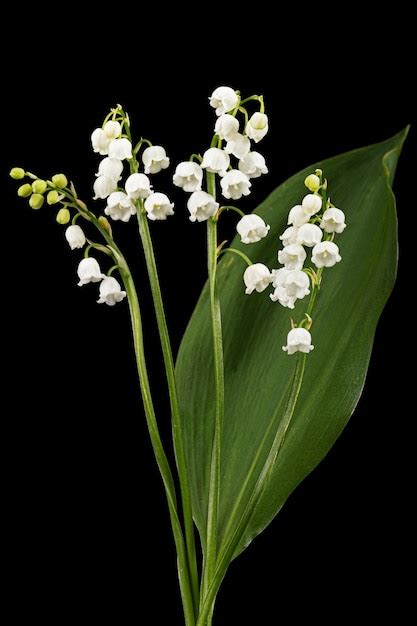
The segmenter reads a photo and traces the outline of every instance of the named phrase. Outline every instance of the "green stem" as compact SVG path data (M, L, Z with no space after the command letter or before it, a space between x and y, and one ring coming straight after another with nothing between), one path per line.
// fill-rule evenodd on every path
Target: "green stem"
M165 367L170 400L174 445L181 492L190 579L192 588L195 612L198 610L199 596L199 586L194 528L192 514L190 488L188 477L185 452L181 432L180 411L176 384L174 362L166 319L151 235L147 218L143 211L143 204L141 200L137 215L139 226L139 231L144 251L155 311Z
M233 253L239 256L246 262L248 266L252 265L253 263L249 257L241 251L234 248L229 247L220 251L218 255L219 258L221 254L229 253L227 252Z
M207 518L207 532L203 584L203 599L207 592L215 570L217 555L217 535L218 509L220 485L220 459L221 443L224 415L224 376L222 330L220 302L218 297L216 280L217 270L217 222L214 218L207 222L208 273L209 279L214 365L215 405L215 424L211 456L210 479ZM207 190L214 198L216 193L215 182L215 175L207 172ZM213 598L210 606L213 606ZM207 621L207 613L204 620Z
M142 324L138 298L133 280L127 265L123 264L122 276L128 299L131 318L137 366L148 428L156 461L163 481L167 498L171 522L178 559L178 573L186 626L195 626L194 604L190 584L186 550L180 521L178 516L174 482L167 457L165 453L157 424L150 388L144 351Z
M220 551L220 555L214 575L199 614L197 626L206 626L207 620L211 613L213 604L224 576L250 519L262 495L274 468L292 420L302 385L305 370L306 354L298 353L297 361L284 417L278 429L268 455L249 499L241 516L240 521L224 549ZM275 422L274 418L271 423Z
M246 216L245 215L245 213L241 210L234 206L228 205L224 205L226 206L221 206L217 214L217 220L223 212L231 210L237 213L242 217Z
M115 254L116 260L119 267L128 298L137 366L147 425L156 462L163 482L168 503L169 512L177 555L177 565L180 589L185 619L185 626L195 626L195 614L193 594L191 588L187 554L181 524L177 510L177 503L175 491L175 485L169 463L164 450L157 423L150 387L145 356L140 308L136 290L129 268L121 252L108 232L101 225L95 215L86 209L88 218L95 226Z

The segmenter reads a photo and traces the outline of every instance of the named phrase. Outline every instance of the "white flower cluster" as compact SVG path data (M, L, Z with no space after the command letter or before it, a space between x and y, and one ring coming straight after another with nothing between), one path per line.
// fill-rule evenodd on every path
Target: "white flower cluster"
M80 262L77 271L79 279L78 285L82 286L89 283L95 283L100 282L98 303L104 303L110 306L114 306L117 303L122 301L126 296L126 292L122 290L118 281L113 276L106 276L102 273L99 265L96 259L90 257L86 257Z
M136 200L144 200L144 205L148 218L153 221L166 219L168 215L172 215L174 206L165 194L159 193L153 193L152 186L147 174L156 174L169 166L169 159L164 148L160 146L149 146L142 152L142 161L145 173L133 173L127 178L124 188L119 188L118 184L121 179L123 170L123 161L132 159L132 144L126 137L122 137L122 125L117 121L107 121L102 128L97 128L92 134L91 138L93 150L102 155L108 155L100 162L94 185L94 199L107 199L107 204L104 213L116 221L128 222L131 216L137 213Z
M271 282L275 292L269 295L273 302L279 302L282 306L294 309L296 301L310 295L310 274L314 277L315 273L312 268L305 270L304 265L307 258L307 250L311 248L311 261L319 271L326 267L332 267L341 260L338 247L333 240L335 234L342 233L346 226L344 213L327 201L325 207L318 192L322 184L316 173L306 177L305 184L313 193L306 194L301 204L291 208L288 218L288 226L280 238L284 247L278 253L278 261L283 267L270 271L265 265L258 263L249 266L244 273L244 280L246 287L246 293L250 294L254 291L263 292ZM293 328L288 335L287 347L282 348L290 354L298 351L307 352L313 349L310 333L304 328Z
M191 195L187 204L191 221L204 221L215 215L219 208L219 204L214 197L202 190L203 176L203 170L219 175L221 179L220 183L222 194L226 199L237 200L250 194L251 179L256 178L268 172L264 158L259 152L251 151L251 140L257 143L268 133L268 116L262 112L255 113L250 117L241 134L239 121L236 116L240 101L240 97L236 91L229 87L218 87L209 98L211 106L216 110L218 118L215 125L215 132L220 142L225 141L226 145L224 149L217 147L211 147L203 155L201 165L191 161L182 162L177 166L173 179L175 185L182 188ZM231 166L231 155L238 159L237 169ZM253 242L248 240L244 243Z

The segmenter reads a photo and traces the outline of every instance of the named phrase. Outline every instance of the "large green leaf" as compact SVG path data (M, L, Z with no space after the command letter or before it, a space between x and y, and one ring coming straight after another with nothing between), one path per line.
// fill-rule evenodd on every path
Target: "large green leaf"
M338 265L324 272L323 284L315 309L312 333L315 350L308 356L301 394L285 440L274 464L270 480L245 528L235 553L240 552L271 521L292 491L323 458L336 440L353 412L363 387L377 322L395 281L397 258L397 236L395 200L390 187L406 130L384 142L344 154L306 168L281 185L256 209L271 227L269 236L257 244L245 246L236 238L231 245L250 254L253 261L277 268L278 235L284 230L289 209L299 202L305 191L303 184L305 176L316 168L322 168L329 181L329 193L334 204L346 212L348 227L337 239L343 259ZM236 501L240 502L233 526L237 524L262 469L283 416L296 360L282 351L290 325L290 311L269 300L268 293L245 295L242 277L245 266L240 258L232 254L224 256L219 264L218 277L222 309L225 362L225 417L221 461L221 478L219 512L219 545L224 539L225 531ZM204 544L206 524L209 473L214 420L214 391L209 298L206 284L184 336L176 368L182 415L182 430L188 463L194 516ZM298 320L307 305L302 300L291 314ZM274 423L265 445L259 446L273 418ZM248 481L248 470L257 453L260 457ZM227 537L235 529L229 527Z

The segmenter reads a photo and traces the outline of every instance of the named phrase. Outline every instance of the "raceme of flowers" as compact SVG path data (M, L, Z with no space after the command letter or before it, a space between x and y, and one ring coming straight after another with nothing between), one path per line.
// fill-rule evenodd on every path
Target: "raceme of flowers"
M271 227L257 214L246 214L232 204L221 205L216 198L217 180L218 190L227 201L235 201L250 194L253 180L268 172L264 156L252 147L263 139L268 131L268 121L262 96L251 96L242 100L239 91L223 86L214 90L209 100L217 115L211 146L201 155L193 154L190 159L177 165L172 182L189 194L187 206L191 222L217 221L224 210L232 210L241 215L236 227L242 243L250 245L266 237ZM271 271L262 263L253 264L245 254L248 266L243 276L247 294L264 291L272 284L271 300L293 310L297 301L306 297L320 287L322 268L332 267L342 259L334 239L346 226L344 213L326 198L327 183L319 169L305 179L305 184L309 191L300 204L290 208L288 226L280 237L283 247L278 252L278 261L282 267ZM102 126L92 131L91 140L93 151L103 157L98 166L93 186L94 200L105 200L104 214L97 219L101 227L111 233L111 227L105 215L115 221L127 222L141 210L151 222L165 220L174 213L174 205L166 194L154 190L150 177L169 167L170 161L163 146L153 146L147 139L142 139L134 146L132 142L129 118L119 104L105 119ZM105 276L97 260L89 256L91 248L111 253L89 240L77 220L86 215L73 187L62 173L46 181L20 168L13 168L10 175L17 180L27 177L33 181L19 186L18 195L29 198L29 205L35 209L41 208L45 201L50 205L61 204L56 217L58 223L68 226L64 234L71 250L85 249L85 257L80 261L77 272L80 286L94 282L99 284L99 302L112 306L126 297L126 293L111 273L119 267L115 264ZM290 355L298 351L307 352L314 348L308 338L312 321L309 312L297 328L293 321L285 349ZM247 104L259 104L259 111L249 114ZM122 180L126 162L130 168L123 185ZM71 222L70 209L75 207L77 211ZM305 267L309 253L313 267ZM207 184L211 174L214 185Z

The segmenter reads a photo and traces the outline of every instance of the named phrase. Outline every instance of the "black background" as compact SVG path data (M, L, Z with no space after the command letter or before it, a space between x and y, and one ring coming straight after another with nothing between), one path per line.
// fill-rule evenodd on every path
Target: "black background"
M219 84L229 84L245 93L264 93L271 131L261 146L271 173L257 181L244 206L249 210L292 173L319 159L384 139L412 122L414 110L407 32L394 44L395 20L366 26L361 19L342 35L340 23L325 23L314 14L304 16L304 29L298 16L279 20L276 33L266 32L268 17L260 11L261 24L248 31L251 17L242 18L246 25L239 37L220 33L217 21L203 37L198 30L160 32L157 17L143 21L136 39L113 31L112 17L82 31L75 16L67 17L67 35L50 32L43 42L33 40L33 20L15 30L14 56L7 56L3 76L9 92L3 103L3 135L8 135L2 160L4 345L7 388L11 395L2 420L3 476L2 481L6 591L15 620L37 616L49 624L82 619L116 623L181 624L173 546L162 488L153 461L141 407L125 303L114 308L95 305L95 287L76 288L77 252L70 252L49 206L36 213L15 196L15 183L6 177L11 166L20 165L45 177L62 170L75 182L80 196L89 199L98 159L90 150L89 135L113 104L120 101L131 114L133 131L165 146L173 164L206 147L215 118L206 98ZM366 388L352 420L328 456L292 496L276 520L232 566L218 598L217 624L292 624L301 619L338 623L342 618L399 616L408 598L402 564L409 551L407 477L411 469L410 412L401 408L405 388L401 354L404 326L410 343L413 332L404 317L409 217L415 210L411 186L416 160L413 128L400 162L395 183L404 255L400 257L400 278L379 324ZM156 186L176 200L176 218L152 225L171 334L176 349L205 279L204 225L190 225L184 212L186 194L171 187L172 169L153 178ZM143 303L149 297L134 222L115 226L116 237L135 270ZM144 304L146 344L158 408L167 415L158 345L152 325L152 309ZM234 232L231 218L222 226L225 239ZM169 436L167 419L161 429Z

